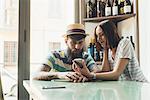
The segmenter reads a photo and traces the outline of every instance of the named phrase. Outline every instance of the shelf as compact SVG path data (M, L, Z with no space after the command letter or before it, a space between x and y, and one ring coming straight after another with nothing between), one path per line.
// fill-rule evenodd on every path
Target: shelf
M110 16L106 17L102 17L90 18L84 18L83 21L86 22L99 22L107 19L108 20L112 20L116 22L120 22L121 21L135 16L137 14L126 14L124 15Z

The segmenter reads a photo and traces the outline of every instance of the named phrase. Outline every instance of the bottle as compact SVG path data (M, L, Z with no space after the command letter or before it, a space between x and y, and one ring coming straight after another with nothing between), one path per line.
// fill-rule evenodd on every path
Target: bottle
M118 15L118 0L114 0L112 10L112 14L113 16Z
M100 62L104 61L103 60L103 50L101 49L99 53L100 57Z
M100 61L100 54L98 50L96 49L96 45L94 45L94 60L96 61Z
M97 0L97 17L101 17L101 6L100 3L101 5L101 0Z
M86 4L86 18L92 18L92 4L91 0L88 0Z
M101 0L100 5L101 12L101 16L105 16L105 4L106 6L105 0Z
M88 52L92 57L94 60L94 43L93 38L90 38L90 42L88 48Z
M97 17L97 1L95 0L91 0L92 6L92 17Z
M89 5L87 1L86 4L86 18L89 18Z
M119 14L122 15L124 14L124 0L119 0Z
M124 13L127 14L131 14L131 8L132 6L130 0L125 0L124 5Z
M105 16L111 16L111 5L109 0L107 0L105 7Z

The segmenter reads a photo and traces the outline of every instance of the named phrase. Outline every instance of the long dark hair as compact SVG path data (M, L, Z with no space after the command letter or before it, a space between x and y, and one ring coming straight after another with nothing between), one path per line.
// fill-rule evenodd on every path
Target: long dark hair
M109 20L105 20L105 21L100 22L98 26L95 27L94 33L94 37L96 41L96 43L98 43L97 39L96 30L96 29L99 25L100 29L101 27L103 31L105 36L108 41L110 48L111 49L117 47L119 42L121 38L120 38L118 33L117 30L116 25L114 24L115 23Z

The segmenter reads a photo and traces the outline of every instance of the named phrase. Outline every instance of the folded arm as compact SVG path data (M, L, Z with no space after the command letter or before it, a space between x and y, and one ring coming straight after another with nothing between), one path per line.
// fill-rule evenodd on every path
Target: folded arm
M49 80L53 79L58 78L57 75L58 74L54 72L50 72L51 68L51 67L47 65L44 65L40 67L38 71L34 74L33 79L36 80Z

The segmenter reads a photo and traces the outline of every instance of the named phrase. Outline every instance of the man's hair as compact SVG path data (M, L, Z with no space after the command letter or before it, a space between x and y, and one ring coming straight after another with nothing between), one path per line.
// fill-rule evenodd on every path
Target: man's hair
M101 24L100 22L98 26L96 26L94 32L94 36L97 43L98 41L97 40L96 29L99 25L99 27L102 28L104 36L105 36L109 43L111 49L118 46L118 44L121 38L120 38L118 33L117 30L116 26L113 22L109 20L104 20L106 21L102 21Z

